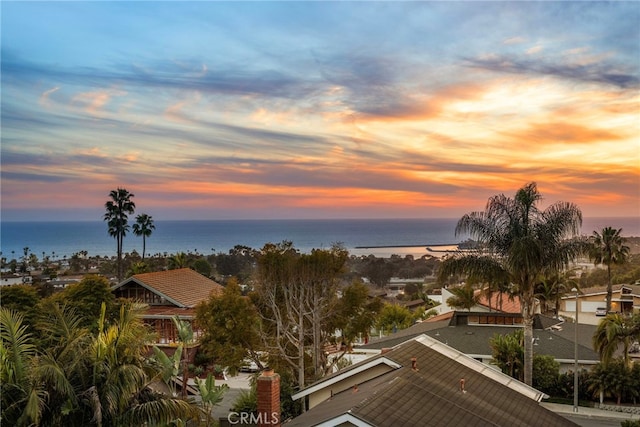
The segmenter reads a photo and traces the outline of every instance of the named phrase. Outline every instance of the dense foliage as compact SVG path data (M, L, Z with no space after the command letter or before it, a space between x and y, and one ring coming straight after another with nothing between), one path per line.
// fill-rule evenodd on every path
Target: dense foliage
M217 364L226 367L232 375L247 365L247 358L253 360L259 368L263 368L259 351L262 342L259 333L259 317L256 309L251 300L243 296L236 280L232 279L227 284L222 295L211 295L208 300L201 303L197 306L196 322L204 331L200 338L201 346L199 350L203 352Z
M606 363L600 363L589 370L580 370L579 375L579 400L613 399L618 405L622 403L631 403L636 404L640 396L640 364L627 365L622 358L611 359ZM572 371L560 373L560 364L554 360L552 356L544 355L535 355L533 365L533 386L539 390L545 392L554 399L562 401L564 399L571 400L573 396L574 375ZM524 377L522 370L524 357L522 329L511 334L503 335L495 335L490 342L493 354L493 363L499 367L502 372L520 380Z
M22 314L4 308L0 308L0 360L0 372L2 408L1 419L3 425L22 426L80 426L93 425L102 426L167 425L177 419L193 419L198 417L198 408L187 401L154 393L148 386L159 372L146 356L150 337L138 316L139 308L133 305L122 305L117 317L108 321L104 304L101 309L96 330L92 332L82 325L87 322L71 308L51 303L48 312L42 312L35 328L43 338L39 343L34 341L32 331L24 324Z

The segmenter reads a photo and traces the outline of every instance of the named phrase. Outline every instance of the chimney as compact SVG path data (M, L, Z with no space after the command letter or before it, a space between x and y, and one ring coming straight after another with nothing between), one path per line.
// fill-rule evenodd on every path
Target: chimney
M467 392L465 388L465 378L461 378L460 381L460 390L462 393L466 393Z
M263 371L257 382L257 400L258 422L258 427L276 427L280 426L281 411L280 410L280 376L271 369L268 369Z
M411 359L412 369L414 371L418 371L417 364L417 359L416 357L412 357Z

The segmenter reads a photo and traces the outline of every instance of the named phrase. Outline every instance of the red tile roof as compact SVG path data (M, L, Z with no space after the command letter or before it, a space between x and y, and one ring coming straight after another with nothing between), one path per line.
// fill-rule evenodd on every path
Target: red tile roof
M450 312L443 313L429 318L423 321L424 322L437 322L445 320L448 320L452 318L454 314L454 311L448 311Z
M194 307L199 303L207 299L211 293L218 295L222 293L224 288L219 284L212 280L188 268L170 270L158 272L138 274L131 277L122 282L112 289L116 289L132 281L153 291L173 302L180 307Z
M485 293L480 290L476 290L476 294L480 294L479 304L486 307L490 306L492 310L498 310L502 312L509 313L521 313L521 307L520 300L517 296L512 299L510 299L508 294L504 293L492 293L490 300ZM502 306L500 306L500 298L502 295Z

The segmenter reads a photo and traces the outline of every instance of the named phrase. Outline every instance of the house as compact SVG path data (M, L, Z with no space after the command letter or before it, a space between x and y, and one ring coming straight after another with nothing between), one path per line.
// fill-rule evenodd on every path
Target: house
M629 285L625 284L622 285L613 285L613 289L611 311L625 314L629 314L640 311L640 284ZM579 314L594 315L597 309L601 307L606 307L606 301L607 287L600 287L586 288L578 295L579 305L578 303ZM576 298L575 294L570 294L561 298L560 312L570 316L575 315L576 307Z
M17 285L28 284L32 283L32 277L29 275L7 274L2 274L0 282L0 286L8 286Z
M374 357L346 368L311 385L292 396L293 400L304 399L308 402L308 411L288 422L287 426L404 426L576 426L573 422L543 407L538 403L546 396L541 392L518 381L426 335L420 335Z
M423 334L439 341L485 364L490 364L492 357L490 339L497 334L503 335L511 333L518 328L522 328L522 315L517 313L462 312L456 311L449 317L442 315L381 338L375 338L365 345L356 347L354 351L377 353ZM541 315L535 315L534 320L534 354L549 355L559 362L561 372L574 369L575 357L575 342L574 337L576 325ZM600 356L592 349L591 340L596 328L594 325L578 324L578 361L580 366L589 367L598 363Z
M195 308L197 304L207 299L212 294L221 294L224 288L214 281L188 268L179 269L133 275L111 288L116 298L130 299L147 304L148 308L142 317L145 323L152 326L153 330L157 333L159 345L172 345L178 341L178 334L172 319L176 314L181 320L193 323L195 316ZM194 336L198 336L197 328L194 328Z
M479 299L478 304L471 310L476 311L497 311L507 313L521 313L522 309L521 308L520 298L517 296L512 296L503 292L494 292L489 295L481 290L477 290L473 293L480 298Z
M481 289L476 289L473 294L478 298L478 303L470 309L478 313L479 311L492 312L521 313L521 305L519 297L510 295L503 292L494 292L489 295ZM434 308L441 314L455 310L451 307L445 302L451 297L455 295L443 287L438 295L429 295L429 298L442 304ZM539 305L536 300L535 310L539 313Z

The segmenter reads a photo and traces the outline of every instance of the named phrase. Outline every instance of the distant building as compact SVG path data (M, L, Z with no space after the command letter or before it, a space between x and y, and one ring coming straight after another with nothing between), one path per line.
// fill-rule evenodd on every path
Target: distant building
M6 286L17 285L28 284L32 283L32 279L30 275L24 276L26 275L10 274L3 274L0 282L0 286Z
M626 314L630 314L640 311L640 284L629 285L624 284L622 285L612 285L613 289L611 311ZM579 303L578 308L580 313L595 315L597 308L606 307L606 301L607 287L594 287L585 289L578 295ZM569 294L561 298L560 312L566 315L570 316L575 315L576 307L576 299L575 294Z

